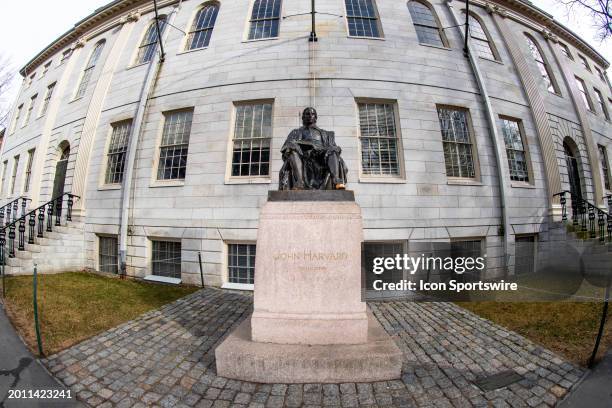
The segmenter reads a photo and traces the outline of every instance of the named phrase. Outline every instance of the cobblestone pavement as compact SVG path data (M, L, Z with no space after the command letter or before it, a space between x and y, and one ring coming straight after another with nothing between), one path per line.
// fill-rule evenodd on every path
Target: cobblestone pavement
M321 384L257 384L225 379L216 375L213 349L226 334L251 312L252 299L251 295L215 289L205 289L108 331L48 358L44 363L55 375L75 392L78 398L92 406L107 407L181 406L186 407L295 407L303 406L376 407L553 407L582 376L583 371L552 353L516 334L449 303L420 303L402 302L372 303L369 307L404 352L403 376L400 380L373 383ZM524 376L523 380L501 389L485 392L474 385L474 380L483 375L493 374L510 368Z

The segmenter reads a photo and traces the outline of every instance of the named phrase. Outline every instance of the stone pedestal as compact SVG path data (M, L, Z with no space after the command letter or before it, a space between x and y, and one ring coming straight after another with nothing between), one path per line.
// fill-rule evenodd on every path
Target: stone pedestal
M246 321L216 349L218 375L245 380L261 382L349 382L386 380L399 377L401 369L401 352L373 316L368 316L365 303L361 301L361 244L363 240L361 211L349 192L273 192L261 212L258 231L255 277L254 311L252 317Z

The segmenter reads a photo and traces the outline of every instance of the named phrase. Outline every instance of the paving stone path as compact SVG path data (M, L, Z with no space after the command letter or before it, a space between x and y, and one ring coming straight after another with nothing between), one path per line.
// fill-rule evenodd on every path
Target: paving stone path
M79 399L92 406L105 407L142 407L149 406L172 407L297 407L301 406L378 407L553 407L583 375L583 371L554 354L516 334L449 303L419 303L403 302L373 303L368 305L404 353L403 375L400 380L372 383L320 384L258 384L226 379L215 375L214 348L225 335L252 311L251 295L216 289L204 289L108 331L48 358L44 362L51 372L74 391ZM484 392L473 383L480 376L493 374L512 368L525 379L500 389Z

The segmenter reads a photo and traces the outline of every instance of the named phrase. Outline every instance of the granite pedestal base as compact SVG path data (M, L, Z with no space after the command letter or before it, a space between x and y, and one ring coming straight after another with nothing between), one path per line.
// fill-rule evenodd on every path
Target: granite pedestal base
M355 202L352 192L342 191L320 192L279 192L272 194L260 212L255 270L254 314L215 350L218 375L249 381L297 383L306 382L353 382L386 380L400 377L402 353L373 317L368 315L366 305L361 298L361 244L363 240L361 209Z

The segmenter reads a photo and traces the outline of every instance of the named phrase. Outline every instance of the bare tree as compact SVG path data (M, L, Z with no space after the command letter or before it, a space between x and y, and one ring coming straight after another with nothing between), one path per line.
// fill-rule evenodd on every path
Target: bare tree
M582 9L588 13L593 19L592 24L597 30L597 34L600 40L604 40L608 38L612 37L612 12L610 2L610 0L558 0L561 4L565 5L569 14L573 12L575 8Z
M5 128L10 114L11 100L9 100L10 90L12 86L15 73L14 69L9 58L1 54L0 55L0 128Z

